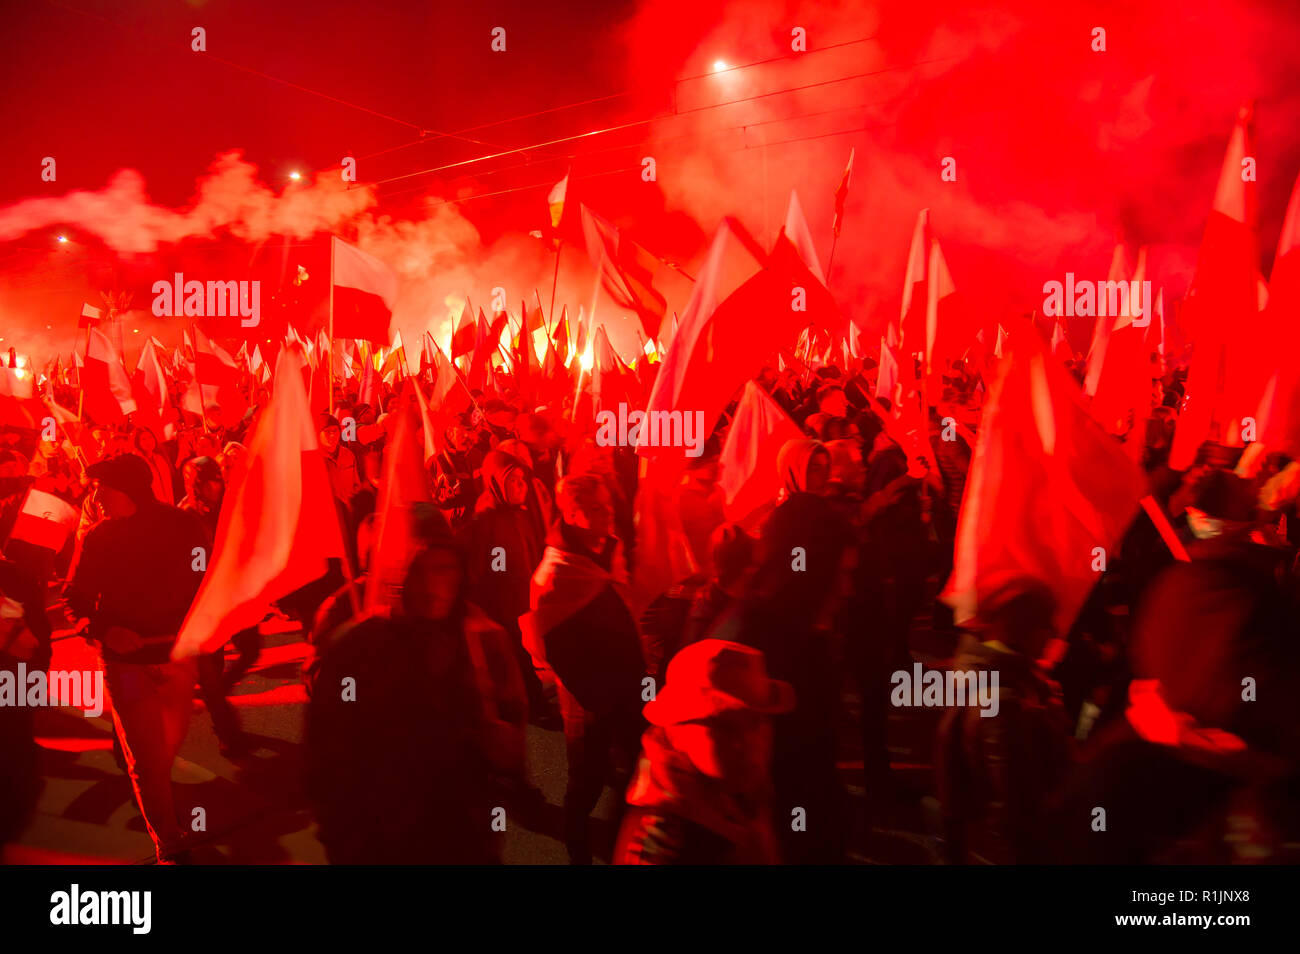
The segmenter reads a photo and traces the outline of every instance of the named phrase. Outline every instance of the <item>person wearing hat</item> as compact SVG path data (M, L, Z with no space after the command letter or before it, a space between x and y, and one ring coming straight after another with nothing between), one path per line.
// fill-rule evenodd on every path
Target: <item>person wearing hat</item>
M188 730L196 672L194 661L171 661L171 650L203 575L195 566L195 554L207 547L207 537L195 515L155 500L149 464L133 453L98 461L87 469L94 502L105 518L87 534L67 591L68 604L77 616L89 620L89 639L98 643L115 726L140 810L161 862L183 852L183 833L177 822L171 780L172 765Z
M796 702L791 684L768 677L763 652L737 643L710 637L683 648L669 663L665 686L643 710L650 727L644 732L636 773L625 796L627 804L613 858L614 864L773 864L779 862L771 814L772 715L789 712Z

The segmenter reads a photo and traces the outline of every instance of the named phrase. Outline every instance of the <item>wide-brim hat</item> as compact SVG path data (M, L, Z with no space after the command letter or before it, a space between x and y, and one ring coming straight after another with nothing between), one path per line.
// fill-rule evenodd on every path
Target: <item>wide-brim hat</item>
M766 714L781 714L793 709L796 701L793 687L787 682L770 678L767 674L764 654L757 649L721 639L705 639L685 647L675 655L668 665L665 685L654 700L645 706L644 715L651 724L664 726L705 720L729 711L744 710Z

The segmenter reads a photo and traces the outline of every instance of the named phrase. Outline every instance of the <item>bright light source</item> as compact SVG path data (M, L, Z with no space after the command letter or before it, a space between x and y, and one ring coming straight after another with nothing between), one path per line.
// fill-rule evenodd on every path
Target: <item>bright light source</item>
M713 66L713 72L719 72L727 69L727 63L723 60L719 59L714 61Z
M63 235L59 235L56 240L60 243L65 243L68 241L67 237Z
M581 355L580 362L580 366L583 371L590 371L594 365L594 353L592 347L589 345L585 352Z
M133 333L139 334L139 329L137 328L138 329L133 329Z
M301 173L296 170L289 172L289 178L296 181L301 178Z
M27 375L27 371L22 368L17 368L14 371L14 376L20 380L24 379Z

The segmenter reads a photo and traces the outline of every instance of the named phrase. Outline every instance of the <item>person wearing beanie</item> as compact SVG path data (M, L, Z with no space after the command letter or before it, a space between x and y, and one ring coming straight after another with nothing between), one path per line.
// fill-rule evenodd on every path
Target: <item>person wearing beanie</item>
M98 644L115 726L138 804L160 861L172 860L184 852L183 832L178 823L171 782L171 768L188 730L196 672L194 660L171 662L171 650L203 576L196 557L210 546L200 522L193 514L158 502L153 493L153 475L147 463L133 453L98 461L86 470L95 503L105 518L86 535L66 596L75 616L89 620L89 639Z

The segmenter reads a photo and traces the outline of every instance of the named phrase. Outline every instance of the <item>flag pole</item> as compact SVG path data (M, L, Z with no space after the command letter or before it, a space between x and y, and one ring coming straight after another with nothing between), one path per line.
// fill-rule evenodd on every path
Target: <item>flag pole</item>
M335 269L335 237L331 234L330 250L329 326L328 335L330 342L330 348L329 365L327 370L328 390L328 401L329 413L333 416L334 408L334 381L333 362L332 358L334 345L334 291ZM355 607L355 594L353 599Z

